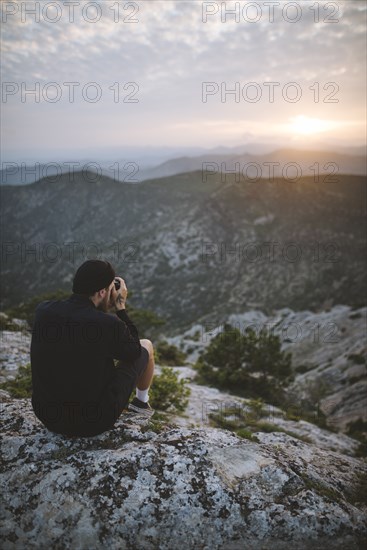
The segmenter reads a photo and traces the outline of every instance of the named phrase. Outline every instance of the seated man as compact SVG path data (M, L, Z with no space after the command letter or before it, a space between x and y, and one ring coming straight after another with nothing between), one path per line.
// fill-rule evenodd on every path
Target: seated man
M150 340L139 338L137 329L125 311L125 304L128 292L124 280L115 276L115 271L109 262L100 260L88 260L79 267L73 281L73 294L65 300L43 302L37 305L31 343L32 395L32 404L35 414L50 431L70 436L93 436L111 429L127 404L132 392L136 387L136 396L127 409L150 417L154 412L148 401L148 392L154 375L154 350ZM114 359L120 360L115 367Z

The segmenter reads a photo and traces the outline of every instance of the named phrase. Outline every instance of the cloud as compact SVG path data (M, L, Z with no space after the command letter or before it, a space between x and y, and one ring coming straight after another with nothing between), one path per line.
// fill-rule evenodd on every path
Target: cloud
M63 1L58 2L64 16L55 24L41 18L38 24L28 15L25 22L21 21L21 6L25 3L18 0L19 13L8 17L2 32L2 81L28 84L56 82L63 86L64 82L99 83L106 93L101 103L93 106L92 114L102 122L119 119L125 125L139 127L161 121L161 127L171 129L158 137L163 144L174 139L179 144L182 137L178 130L180 124L189 124L192 128L198 120L214 121L212 125L206 123L208 145L212 139L216 121L225 120L232 125L234 138L238 135L237 120L244 117L258 126L273 124L275 128L285 120L304 114L310 118L331 119L359 119L365 115L364 88L361 75L365 74L365 34L366 6L357 1L337 2L318 2L320 23L315 22L316 14L308 2L298 2L303 17L296 23L286 21L282 10L284 6L274 7L274 23L269 22L268 9L263 2L257 1L263 17L255 23L247 22L242 15L246 2L241 2L241 17L239 22L228 15L225 24L221 19L221 1L210 3L219 10L203 23L203 2L159 1L120 3L119 23L114 22L115 13L111 8L118 3L107 0L100 2L101 18L95 24L82 19L82 10L89 3L85 0L75 9L75 21L71 23ZM203 104L201 95L203 82L224 83L229 90L240 83L242 89L247 82L258 82L265 94L257 105L242 100L238 103L229 96L223 104L220 95ZM139 104L122 109L120 104L114 104L107 88L115 83L136 82L139 86ZM302 99L298 105L286 102L282 96L272 105L266 96L264 82L279 82L279 91L290 82L297 82L302 89ZM16 97L4 106L6 125L15 124L24 127L23 146L31 139L26 119L31 120L31 112L35 107L30 101L15 113L9 107L20 98ZM339 88L339 104L325 104L323 100L328 91L321 88L328 82L336 82ZM61 101L50 106L56 121L68 108ZM321 103L316 104L310 87L319 81L322 94ZM72 116L84 118L85 107L80 93L75 101L80 107L80 115L74 111ZM38 109L40 121L50 109ZM336 23L322 21L326 17L338 19ZM332 13L333 4L340 6L337 14ZM227 10L239 2L226 2ZM295 17L296 12L289 9L287 17ZM88 17L93 18L96 12L89 8ZM130 23L124 20L130 17L139 21ZM355 139L360 138L360 130L356 130ZM214 139L217 144L221 138L219 133ZM176 139L171 132L177 127ZM231 134L226 125L225 136ZM205 132L201 131L201 139L205 140ZM49 16L54 16L50 7Z

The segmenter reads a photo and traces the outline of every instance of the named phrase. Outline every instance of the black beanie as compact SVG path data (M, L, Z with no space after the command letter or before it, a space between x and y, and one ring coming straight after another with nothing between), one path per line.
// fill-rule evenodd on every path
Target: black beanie
M87 260L79 267L74 277L72 292L78 294L82 294L90 296L100 290L109 286L115 277L115 272L112 266L108 261L100 260Z

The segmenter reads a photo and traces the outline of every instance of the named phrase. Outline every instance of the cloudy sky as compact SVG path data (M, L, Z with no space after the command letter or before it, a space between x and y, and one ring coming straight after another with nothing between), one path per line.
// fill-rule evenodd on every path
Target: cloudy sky
M104 149L128 146L230 146L246 143L271 142L283 146L308 144L314 146L321 142L355 146L366 142L366 1L231 2L204 2L193 0L124 2L115 0L66 2L62 1L9 2L2 1L2 85L1 122L3 156L15 151L20 155ZM24 11L33 7L37 15ZM26 93L34 88L37 94ZM237 9L235 16L228 12Z

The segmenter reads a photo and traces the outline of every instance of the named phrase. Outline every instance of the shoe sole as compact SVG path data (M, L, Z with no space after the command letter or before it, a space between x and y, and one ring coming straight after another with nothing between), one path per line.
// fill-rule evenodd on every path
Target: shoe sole
M151 409L143 409L134 405L132 405L132 404L128 406L128 411L130 411L141 414L145 416L149 417L153 415L155 411Z

